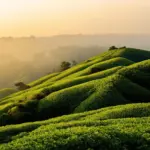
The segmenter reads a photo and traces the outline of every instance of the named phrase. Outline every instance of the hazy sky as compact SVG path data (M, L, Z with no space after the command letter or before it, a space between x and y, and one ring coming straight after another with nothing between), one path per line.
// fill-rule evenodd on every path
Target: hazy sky
M83 34L118 33L150 33L150 0L0 0L0 36L27 36L31 35L40 36L47 36L57 34L77 34L81 33Z

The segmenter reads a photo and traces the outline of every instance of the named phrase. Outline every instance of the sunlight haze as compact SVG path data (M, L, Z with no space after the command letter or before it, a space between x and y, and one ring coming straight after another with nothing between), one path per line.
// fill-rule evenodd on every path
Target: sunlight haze
M150 33L150 18L146 17L150 15L150 0L141 1L143 0L81 0L0 0L0 36L28 36L32 35L39 36L47 36L59 34L92 34L115 33Z

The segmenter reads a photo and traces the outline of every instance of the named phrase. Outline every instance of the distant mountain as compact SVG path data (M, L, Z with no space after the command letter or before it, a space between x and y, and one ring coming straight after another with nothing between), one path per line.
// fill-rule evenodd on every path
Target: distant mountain
M0 88L13 88L14 82L21 81L28 83L39 78L40 77L45 75L51 72L55 72L59 71L60 63L63 61L70 61L75 60L79 63L91 57L99 54L103 52L111 46L114 45L118 47L122 47L123 46L139 48L144 49L150 49L149 41L150 35L142 34L113 34L91 35L86 35L78 34L76 35L60 35L48 37L33 37L35 36L27 37L22 37L18 38L12 37L6 37L0 38L0 61L1 59L0 68Z

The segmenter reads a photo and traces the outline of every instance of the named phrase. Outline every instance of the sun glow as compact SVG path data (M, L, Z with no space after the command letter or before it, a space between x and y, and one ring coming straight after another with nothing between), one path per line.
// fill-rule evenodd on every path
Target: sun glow
M149 32L150 21L149 17L146 16L150 14L150 2L146 0L144 3L139 0L132 0L134 1L126 0L127 1L121 0L61 0L0 0L0 36L8 36L10 35L15 36L32 35L30 34L41 36L56 34L66 34L64 33L72 34L81 33L85 34L104 33L123 33L132 32L136 33L141 32ZM145 27L141 26L141 21L144 26Z

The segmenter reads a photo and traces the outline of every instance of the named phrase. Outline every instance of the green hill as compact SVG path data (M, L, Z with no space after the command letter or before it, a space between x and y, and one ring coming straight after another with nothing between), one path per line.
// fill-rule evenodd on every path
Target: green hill
M149 102L150 96L150 91L149 89L150 85L149 81L150 77L150 60L147 58L150 58L150 52L146 51L138 50L128 48L130 49L120 49L108 51L101 55L90 59L80 64L65 71L48 75L40 79L29 84L32 88L22 91L18 92L2 99L1 98L0 105L1 125L31 121L41 120L68 114L87 111L115 105L131 103L145 102Z
M34 149L39 150L63 149L65 150L74 149L72 150L81 149L109 149L113 150L120 149L128 149L126 150L135 149L148 150L150 146L150 135L149 131L150 129L149 125L150 121L150 104L140 104L131 104L112 107L76 114L60 117L44 121L37 122L31 123L26 123L18 125L15 125L0 127L0 137L1 141L0 148L2 150L30 150Z
M0 149L12 149L16 150L20 148L24 150L32 149L32 148L41 150L48 149L125 149L148 149L150 146L150 136L149 132L150 114L149 108L150 108L150 51L139 50L130 48L125 48L123 49L109 50L101 55L91 58L65 71L48 75L30 83L31 88L7 96L0 99L0 126L6 125L8 126L0 127L0 138L1 144ZM8 125L10 124L19 124L17 125Z

